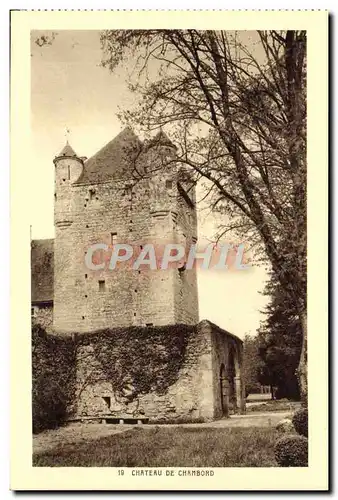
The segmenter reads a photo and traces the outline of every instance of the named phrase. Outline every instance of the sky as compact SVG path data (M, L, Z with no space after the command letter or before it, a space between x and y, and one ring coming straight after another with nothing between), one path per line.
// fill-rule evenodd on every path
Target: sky
M62 149L68 139L71 145L78 155L90 157L120 132L124 128L117 116L118 111L132 106L134 100L126 86L127 68L121 67L115 75L99 65L102 57L99 31L58 31L52 43L41 47L35 42L41 35L50 33L33 31L31 37L31 141L33 164L31 168L33 178L39 180L30 186L32 195L40 202L26 208L30 211L31 233L33 239L54 238L53 206L54 196L54 170L53 159ZM254 266L247 270L225 271L220 273L210 270L199 271L198 276L199 308L200 319L207 319L241 338L246 334L254 334L264 316L261 312L267 302L267 298L261 295L267 275L263 267ZM208 212L199 210L199 238L202 236L212 241L215 235L215 220Z

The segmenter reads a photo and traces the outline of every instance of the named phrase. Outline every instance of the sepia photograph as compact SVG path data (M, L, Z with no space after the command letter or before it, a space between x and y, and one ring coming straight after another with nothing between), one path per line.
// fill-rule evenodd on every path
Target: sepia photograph
M116 474L128 479L156 476L211 480L220 468L308 468L311 433L311 387L308 383L308 256L311 227L308 218L308 69L310 65L307 29L208 29L142 27L101 29L63 28L61 23L43 29L30 27L29 96L29 200L25 207L30 258L30 336L31 467L36 468L117 468Z

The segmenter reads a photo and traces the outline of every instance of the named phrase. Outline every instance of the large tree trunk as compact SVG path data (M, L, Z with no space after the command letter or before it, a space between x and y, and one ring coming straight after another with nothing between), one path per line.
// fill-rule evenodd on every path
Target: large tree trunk
M307 404L308 387L307 372L307 314L306 310L301 313L300 317L302 328L302 345L301 354L297 371L297 376L299 384L301 397L303 404Z

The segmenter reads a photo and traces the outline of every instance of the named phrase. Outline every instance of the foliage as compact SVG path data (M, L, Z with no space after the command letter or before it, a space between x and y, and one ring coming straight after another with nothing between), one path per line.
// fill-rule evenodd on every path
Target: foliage
M300 408L293 416L292 421L294 426L297 433L303 436L308 437L308 410L305 408Z
M297 435L282 436L276 443L275 448L275 457L278 464L283 467L304 467L308 465L308 441L305 437Z
M176 325L145 327L137 326L126 328L107 329L88 334L77 334L77 351L82 362L87 355L90 363L92 353L96 361L97 370L93 370L93 366L89 366L87 384L94 380L98 380L101 372L105 381L109 382L116 397L124 397L129 403L142 395L152 392L163 395L169 387L176 382L179 376L179 371L184 361L188 340L196 327L178 324ZM93 349L88 353L82 349L86 346Z
M40 307L36 308L35 313L35 314L32 318L32 327L40 328L44 330L48 333L52 333L53 317L53 312L52 307L45 306L47 307Z
M282 419L277 425L276 428L279 432L291 434L294 433L294 429L295 430L291 419L287 418L284 418L286 419Z
M47 467L177 467L276 467L274 456L274 445L277 435L276 429L266 428L226 428L220 429L214 428L152 427L143 427L95 440L90 440L78 442L63 443L52 450L34 455L33 460L34 466Z
M306 31L260 31L248 34L239 32L188 30L158 30L115 30L103 32L101 39L103 50L103 65L113 71L125 60L137 55L135 70L128 87L139 97L136 108L123 113L122 119L147 133L165 127L178 148L176 157L167 160L190 170L195 181L203 180L208 190L207 197L213 210L219 213L222 220L219 237L231 231L248 240L258 249L260 258L268 260L282 287L291 295L302 322L302 354L299 361L299 375L303 395L307 392L306 355L306 90Z
M274 273L266 288L264 293L271 296L271 300L265 310L266 320L262 323L258 333L257 341L258 345L259 355L261 359L259 380L263 384L268 384L278 388L275 395L277 399L284 398L299 400L300 394L296 373L301 353L302 343L302 329L298 313L295 307L292 296L286 292L281 286Z
M243 353L242 370L246 393L246 397L251 393L255 393L260 391L261 384L259 380L259 374L261 370L260 365L262 365L262 361L259 356L257 340L257 337L246 335L243 342Z
M47 335L40 325L34 325L32 329L32 404L33 432L39 432L47 428L52 428L58 425L65 419L70 402L74 399L75 359L75 350L71 339L52 335Z

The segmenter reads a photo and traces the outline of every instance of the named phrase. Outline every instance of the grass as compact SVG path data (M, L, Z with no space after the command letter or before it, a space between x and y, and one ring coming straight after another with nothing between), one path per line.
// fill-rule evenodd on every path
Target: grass
M255 412L267 412L272 411L270 412L283 411L294 411L300 407L300 403L284 399L282 400L272 400L253 405L247 404L246 409L246 413Z
M208 428L184 428L156 427L154 428L135 428L120 434L116 434L93 441L64 444L53 449L33 456L33 466L42 467L171 467L277 467L274 457L274 445L278 437L277 430L270 428L230 428L226 429Z

